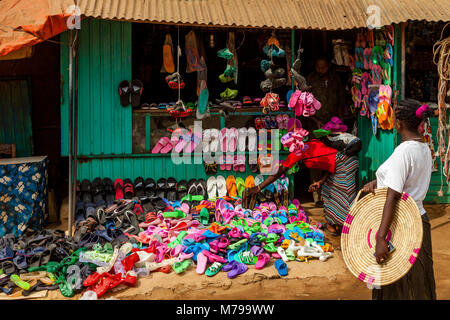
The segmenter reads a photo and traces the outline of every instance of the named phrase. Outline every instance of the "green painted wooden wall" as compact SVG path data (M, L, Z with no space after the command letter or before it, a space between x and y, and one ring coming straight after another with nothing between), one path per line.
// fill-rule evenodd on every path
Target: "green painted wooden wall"
M16 157L27 157L32 155L32 147L33 143L32 136L32 123L31 116L32 108L30 86L30 82L26 79L4 78L0 80L0 143L9 144L16 144Z
M383 131L379 129L376 136L373 135L372 130L371 121L366 117L358 116L358 135L362 142L362 149L359 154L359 186L361 187L366 183L375 179L375 173L378 168L392 153L395 147L394 135L393 130L389 131Z
M358 136L362 141L362 149L359 154L359 187L362 188L364 184L375 179L375 173L378 168L392 153L399 141L397 133L394 129L389 131L378 128L377 133L374 137L370 118L364 117L358 115ZM393 61L394 65L392 69L392 73L391 78L393 86L393 93L396 89L400 94L401 80L401 48L399 44L401 43L401 26L395 25Z
M443 196L438 196L438 192L440 191L441 187L441 169L440 156L436 159L438 167L438 171L432 173L431 180L427 196L425 199L426 202L435 203L450 203L450 189L448 185L445 181L446 177L442 175L443 185L442 192L443 190ZM437 152L438 148L436 136L438 125L438 120L439 119L435 118L430 119L432 131L432 135L434 144L434 150Z
M123 154L132 154L132 114L131 105L125 107L121 106L118 94L118 85L123 80L131 81L131 23L105 20L87 19L82 21L79 37L79 78L78 101L78 155ZM68 155L68 149L69 141L68 137L69 117L68 85L69 81L68 76L68 45L61 45L61 71L63 84L62 88L61 119L62 155ZM67 43L67 31L61 37L62 43Z

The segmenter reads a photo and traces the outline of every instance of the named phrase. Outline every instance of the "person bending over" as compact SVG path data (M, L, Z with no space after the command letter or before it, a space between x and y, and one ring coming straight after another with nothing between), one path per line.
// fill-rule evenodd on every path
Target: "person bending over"
M269 177L256 187L245 189L243 196L244 198L253 196L285 174L296 162L303 161L306 167L324 171L325 173L321 178L310 185L309 189L310 193L321 188L324 201L324 215L327 222L327 230L333 235L338 235L349 211L350 206L356 196L356 177L358 166L358 160L356 156L348 157L344 151L338 151L327 146L319 140L314 139L304 144L310 147L303 152L301 156L297 156L293 153L290 154L279 168L277 173Z

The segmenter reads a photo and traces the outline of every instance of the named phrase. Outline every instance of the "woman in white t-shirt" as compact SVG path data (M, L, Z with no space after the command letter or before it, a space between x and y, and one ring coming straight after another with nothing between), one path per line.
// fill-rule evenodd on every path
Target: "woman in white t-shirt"
M382 220L377 235L375 252L377 263L381 264L387 258L388 252L386 238L393 216L396 203L404 192L408 193L416 202L422 215L423 229L423 236L422 247L418 257L412 268L403 278L392 284L373 290L372 299L436 299L432 254L431 233L429 219L423 206L423 201L427 193L431 177L432 167L432 160L429 148L423 137L419 132L419 127L422 122L434 113L425 105L421 106L417 100L407 99L401 101L395 109L393 119L395 127L402 137L402 143L395 149L393 153L379 168L376 173L377 179L365 185L363 191L372 192L377 188L388 188L386 202L384 207Z

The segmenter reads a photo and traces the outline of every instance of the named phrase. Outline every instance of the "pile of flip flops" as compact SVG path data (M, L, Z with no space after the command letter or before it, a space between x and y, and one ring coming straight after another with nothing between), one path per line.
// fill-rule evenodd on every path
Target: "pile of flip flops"
M281 87L286 84L286 72L284 68L278 67L273 63L273 58L283 58L286 56L285 51L281 49L280 44L276 37L273 34L268 40L266 44L263 49L264 54L271 60L261 60L261 69L264 73L266 77L266 80L262 81L260 87L263 92L267 92L277 88Z
M289 103L288 105L290 109L294 111L296 116L302 116L307 117L312 116L321 108L321 104L318 100L314 98L313 94L309 92L303 92L297 89L290 97Z
M226 60L227 60L227 65L225 71L219 77L220 81L225 84L235 80L236 69L231 62L234 56L234 54L230 51L228 47L223 49L222 49L217 52L217 56ZM227 88L220 95L221 98L225 100L230 100L236 98L237 94L238 94L238 90Z
M104 199L111 191L106 192L103 188L110 185L109 179L98 179L89 185L85 180L79 197L91 202L93 197L100 204L96 209L79 203L77 231L73 238L65 235L63 231L44 230L31 236L16 237L9 235L0 239L0 288L7 296L19 297L32 295L36 291L59 289L63 296L70 297L83 292L83 299L98 299L106 293L128 287L135 286L139 277L146 277L153 272L175 273L180 274L194 265L197 273L212 276L223 270L231 280L251 268L260 269L270 266L270 261L275 260L273 265L281 276L287 275L289 261L306 261L313 257L325 262L331 255L332 247L324 242L323 225L311 222L297 199L289 203L288 194L288 178L282 178L264 189L249 207L241 198L243 188L250 188L262 182L262 176L258 176L256 182L251 176L244 180L230 176L226 180L219 176L208 179L206 190L202 181L190 181L188 193L180 200L170 201L166 197L171 189L179 189L170 178L155 182L150 179L139 178L132 185L129 179L116 181L116 199L106 205ZM208 192L208 201L201 195L193 195L193 190L199 188ZM157 195L154 188L164 185L173 185ZM125 194L134 198L124 200Z
M391 130L393 126L392 121L391 98L392 94L391 83L391 71L393 63L394 29L392 26L387 26L377 31L369 30L367 34L361 33L358 34L355 45L355 55L354 64L352 72L352 88L351 90L353 103L352 108L358 109L361 116L365 116L370 117L374 136L376 134L378 126L384 130Z
M322 128L324 130L329 131L333 133L340 132L346 132L348 129L348 127L344 124L340 118L336 117L332 117L330 121L325 124Z
M288 148L289 152L293 153L298 156L301 156L302 152L308 148L308 146L304 144L303 140L307 135L308 137L309 132L303 128L297 128L291 131L290 131L285 135L281 138L281 142L284 146Z
M280 100L279 95L275 93L270 92L265 95L265 97L261 100L260 104L263 108L262 112L265 114L269 112L270 111L277 111L279 110L279 106Z

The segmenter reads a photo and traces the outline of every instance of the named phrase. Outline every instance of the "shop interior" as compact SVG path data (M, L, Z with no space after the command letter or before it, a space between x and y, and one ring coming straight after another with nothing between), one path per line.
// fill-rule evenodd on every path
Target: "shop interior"
M196 27L182 27L162 25L133 23L132 28L132 61L133 79L140 79L143 84L143 92L141 98L141 105L145 103L157 105L161 103L177 102L178 98L178 90L170 89L165 80L168 73L162 72L163 56L163 46L166 40L166 35L170 34L174 49L180 44L182 55L179 61L179 70L186 87L180 91L184 103L197 103L197 72L186 73L185 36L191 31L195 32L199 54L204 57L207 69L207 85L209 92L209 99L213 108L220 100L220 93L227 88L238 91L237 97L233 99L242 101L243 97L262 98L265 94L259 86L266 78L260 67L261 60L268 58L262 50L268 39L274 34L279 41L281 46L286 52L285 57L272 59L274 64L285 69L291 64L291 47L294 47L294 59L297 58L299 47L303 49L301 56L301 73L304 77L314 71L315 58L324 56L330 61L332 69L340 76L345 92L345 102L343 120L351 131L355 123L356 117L348 106L352 103L351 90L352 71L348 65L339 65L334 61L333 44L335 40L340 39L349 45L349 54L353 53L353 45L356 34L356 30L336 31L304 30L294 30L294 44L291 40L291 30L210 28ZM141 110L140 106L133 110L133 153L146 153L145 146L145 114L151 114L151 148L155 145L160 137L167 133L167 128L173 128L177 122L166 113L162 114L157 110ZM238 60L238 79L237 84L233 81L223 84L219 79L226 66L226 61L216 55L219 50L226 47L231 31L235 36L235 44ZM258 104L247 106L256 112L254 116L231 114L224 126L238 128L242 126L255 127L255 118L262 114L262 108ZM312 195L307 192L310 182L308 169L304 167L295 175L295 197L305 201L312 201ZM212 128L220 128L220 115L213 114L202 123L203 129ZM287 84L273 90L287 106L286 95L292 87L288 79ZM194 123L195 114L182 120L182 124L187 127ZM279 110L294 115L287 107ZM176 56L174 52L175 70L177 69Z

